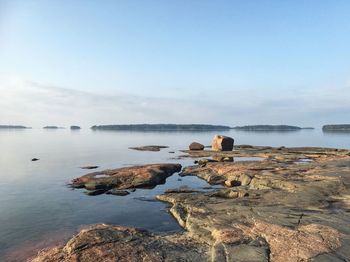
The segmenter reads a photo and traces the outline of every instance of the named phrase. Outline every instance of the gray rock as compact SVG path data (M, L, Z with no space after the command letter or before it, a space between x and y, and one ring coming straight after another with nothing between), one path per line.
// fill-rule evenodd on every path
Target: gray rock
M129 192L125 190L112 189L108 191L107 190L106 194L110 194L120 196L125 196L129 194Z
M189 146L189 150L204 150L204 145L201 144L197 142L192 142Z

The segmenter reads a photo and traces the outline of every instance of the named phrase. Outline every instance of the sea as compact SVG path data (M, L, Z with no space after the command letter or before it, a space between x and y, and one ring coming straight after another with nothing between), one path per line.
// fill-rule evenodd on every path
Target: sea
M183 167L193 165L194 158L178 158L185 153L179 151L187 148L191 142L195 141L209 146L214 135L219 134L233 137L236 144L244 144L268 146L314 146L321 147L350 148L350 133L324 133L321 129L277 132L252 132L234 130L215 132L183 132L95 131L88 128L79 130L61 129L53 130L34 128L32 129L0 129L0 261L24 261L42 249L62 244L74 234L88 225L102 223L142 228L160 234L178 231L182 229L168 211L168 205L156 200L155 196L170 188L177 188L181 186L203 189L209 186L206 182L196 177L180 177L177 173L168 178L165 184L159 185L152 189L139 189L126 196L101 195L91 196L84 194L82 189L72 189L68 183L73 179L93 171L154 163L180 163ZM156 152L136 151L128 148L146 145L160 145L169 147ZM81 166L95 165L100 167L93 170L80 169ZM234 161L242 161L247 160L238 158ZM37 157L39 161L30 161Z

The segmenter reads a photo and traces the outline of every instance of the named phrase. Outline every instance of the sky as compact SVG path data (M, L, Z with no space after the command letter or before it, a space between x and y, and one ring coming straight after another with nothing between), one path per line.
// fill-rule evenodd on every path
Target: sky
M320 126L327 123L350 123L350 1L296 0L240 0L190 0L130 0L116 1L71 0L34 1L0 0L0 124L20 124L36 127L47 125L66 125L77 124L87 127L96 124L169 123L187 124L192 123L236 125L257 124L290 124L302 126Z

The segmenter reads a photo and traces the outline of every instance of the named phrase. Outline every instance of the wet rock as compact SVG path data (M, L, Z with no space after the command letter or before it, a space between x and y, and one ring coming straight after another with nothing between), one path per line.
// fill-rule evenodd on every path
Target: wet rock
M129 149L131 149L139 151L149 151L156 152L162 150L160 149L168 148L168 146L151 145L146 145L148 146L133 147L129 147Z
M201 144L197 142L192 142L189 146L189 150L204 150L204 145Z
M174 151L169 151L168 153L172 154L176 153Z
M165 194L172 193L186 193L201 192L195 189L193 189L187 186L182 186L176 189L169 189L165 191Z
M215 151L231 151L233 150L234 140L233 138L225 136L220 135L216 135L213 139L212 144L212 150Z
M197 164L201 166L205 166L207 163L212 162L218 162L217 160L211 159L198 159L200 160L196 160L195 159L194 164Z
M70 126L70 129L73 130L80 130L81 128L82 127L75 125Z
M40 159L36 158L32 158L31 161L38 161Z
M96 190L91 190L83 192L87 195L92 196L94 196L103 194L108 190L104 189L94 189Z
M120 196L125 196L129 194L129 192L125 190L111 189L110 191L109 189L106 193L106 194L110 194Z
M181 164L151 164L147 165L130 167L116 169L106 170L98 172L90 173L81 177L72 180L72 187L79 188L85 188L89 190L104 189L110 189L114 188L119 189L125 189L141 187L147 188L156 186L165 182L166 178L177 172L181 170Z

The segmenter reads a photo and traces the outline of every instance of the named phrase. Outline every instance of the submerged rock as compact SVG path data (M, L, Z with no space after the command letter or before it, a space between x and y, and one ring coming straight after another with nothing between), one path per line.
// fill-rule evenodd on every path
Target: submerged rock
M72 187L79 188L85 188L89 190L104 189L110 189L114 188L119 189L124 189L142 187L153 187L157 185L165 182L166 178L170 176L176 172L179 172L182 168L180 164L151 164L149 165L137 166L107 170L91 173L78 178L72 180Z
M192 142L189 146L189 150L204 150L204 145L201 144L197 142Z
M212 150L215 151L231 151L233 150L234 140L233 138L225 136L220 135L216 135L213 139L212 144Z
M151 145L146 145L148 146L133 147L129 147L129 149L141 151L151 151L156 152L162 150L160 149L168 148L168 146Z
M152 197L134 197L133 199L140 201L149 202L157 202L158 200Z

